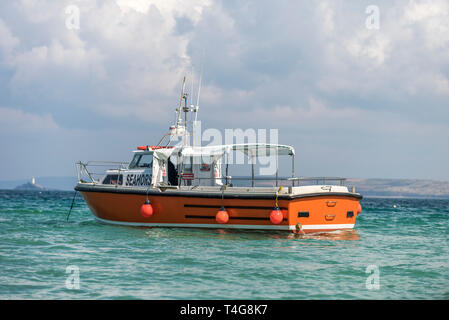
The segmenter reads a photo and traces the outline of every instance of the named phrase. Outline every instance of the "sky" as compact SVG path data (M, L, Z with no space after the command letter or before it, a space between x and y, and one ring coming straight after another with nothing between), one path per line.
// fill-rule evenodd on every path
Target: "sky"
M100 160L129 161L137 145L154 145L174 122L183 76L191 79L196 93L200 70L203 69L199 117L203 128L230 129L278 129L279 143L293 145L296 151L296 174L302 176L343 176L351 178L408 178L449 180L449 0L294 1L236 0L17 0L0 2L0 180L26 179L35 176L75 176L75 161Z

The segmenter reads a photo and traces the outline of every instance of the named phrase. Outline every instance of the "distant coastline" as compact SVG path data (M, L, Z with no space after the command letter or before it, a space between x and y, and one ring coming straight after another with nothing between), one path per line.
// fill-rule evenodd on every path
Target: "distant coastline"
M445 199L449 198L449 181L441 181L425 179L377 179L347 178L345 185L355 187L355 191L368 198L433 198L437 199L440 198ZM36 179L39 183L40 191L73 191L77 181L77 177L37 177ZM7 190L13 190L18 186L30 184L30 180L22 180L0 181L0 189ZM284 185L291 184L285 180L280 183Z
M415 198L449 198L449 181L440 181L424 179L359 179L353 178L346 180L347 184L355 187L357 192L362 194L366 197L376 197Z

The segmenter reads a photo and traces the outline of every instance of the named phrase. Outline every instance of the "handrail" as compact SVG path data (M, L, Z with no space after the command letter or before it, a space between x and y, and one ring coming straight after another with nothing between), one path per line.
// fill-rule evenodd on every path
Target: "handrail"
M130 162L122 162L104 161L88 161L88 162L84 164L87 166L97 166L104 167L112 165L118 165L123 169L127 168Z
M251 185L254 187L253 181L276 181L277 184L280 181L290 181L292 187L299 185L300 182L313 181L317 184L321 181L324 186L326 182L339 181L342 186L347 179L346 178L338 177L281 177L277 176L273 177L269 176L265 177L247 177L243 176L233 177L228 175L219 177L195 177L184 178L180 173L179 178L182 185L182 181L197 181L199 185L203 180L219 180L228 185L232 184L232 180L237 181L251 181ZM128 168L129 162L99 161L89 161L85 163L77 162L76 165L78 176L78 181L82 181L83 176L87 176L92 184L98 184L102 176L104 176L107 171L101 173L93 171L88 167L106 167L111 166L115 167L107 170L116 170L118 175ZM114 185L118 186L120 179L118 176L116 184Z
M85 163L80 161L76 163L78 178L78 182L82 181L82 176L86 176L90 179L91 183L95 184L99 183L99 179L106 174L106 172L102 172L100 173L89 170L89 167L107 167L114 166L114 168L108 170L117 170L119 176L122 170L127 169L129 162L125 162L103 161L89 161ZM118 184L119 179L118 177L116 185ZM98 180L94 178L99 177Z
M298 177L293 178L289 177L277 177L279 178L273 177L265 177L267 178L259 177L254 177L255 180L288 180L293 181L291 180L298 181L319 180L331 180L329 181L335 180L339 180L337 181L344 180L342 181L347 180L346 178L322 177L300 178ZM250 180L253 178L249 177L236 177L228 176L228 177L233 179L234 180ZM194 177L194 179L211 179L211 180L215 179L226 178L226 176L221 176L223 177L202 177L200 178Z
M300 180L304 181L313 180L343 180L343 181L347 180L347 178L337 177L291 177L287 179L296 181Z
M322 181L324 186L327 181L339 181L341 186L347 180L346 178L336 177L253 177L234 177L230 176L214 177L197 177L185 179L181 174L180 176L181 181L192 181L196 180L200 182L202 180L225 180L228 186L232 180L241 181L290 181L292 182L292 186L295 186L295 182L308 181L315 181L317 185L319 181Z
M121 161L105 161L93 160L89 160L86 164L96 163L113 164L129 164L129 162Z
M323 181L323 184L326 184L326 181L339 181L341 186L347 179L346 178L338 177L292 177L287 180L292 181L292 186L295 186L295 182L306 181L315 181L318 183L319 181Z
M260 177L254 177L254 180L274 180L272 181L279 180L300 181L322 180L331 181L344 181L348 179L346 178L332 177L309 177L305 178L301 177L277 177L279 178L273 177L268 177L264 178ZM194 179L207 179L211 180L218 179L225 179L226 175L221 177L205 177L197 178L199 177L194 177ZM251 177L237 177L227 176L229 178L235 180L250 180L253 178ZM185 180L194 180L192 179L182 179Z

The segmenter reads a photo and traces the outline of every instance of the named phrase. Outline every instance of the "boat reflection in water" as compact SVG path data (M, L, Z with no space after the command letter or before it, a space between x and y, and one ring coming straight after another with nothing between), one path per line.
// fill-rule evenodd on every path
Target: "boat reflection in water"
M273 232L268 233L261 231L239 231L228 229L216 229L215 231L219 234L221 239L248 240L263 240L269 238L269 239L290 240L292 239L317 240L338 241L343 240L361 240L360 235L358 234L356 229L340 230L329 232L307 233L300 233L296 232L288 233L278 231L273 233Z
M315 233L305 234L304 235L300 234L294 234L293 233L293 237L298 238L305 239L326 240L360 240L360 237L355 229L351 229L353 230L340 230L332 232Z

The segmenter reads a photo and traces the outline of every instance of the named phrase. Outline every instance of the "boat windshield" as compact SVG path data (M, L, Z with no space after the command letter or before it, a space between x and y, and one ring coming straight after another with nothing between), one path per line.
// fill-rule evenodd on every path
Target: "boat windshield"
M140 168L152 168L153 158L153 154L138 154L136 155L135 155L132 161L129 166L129 169Z

